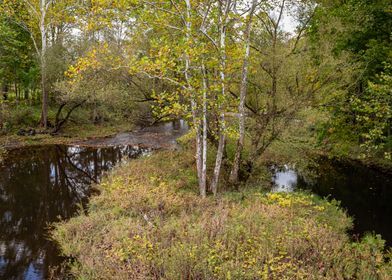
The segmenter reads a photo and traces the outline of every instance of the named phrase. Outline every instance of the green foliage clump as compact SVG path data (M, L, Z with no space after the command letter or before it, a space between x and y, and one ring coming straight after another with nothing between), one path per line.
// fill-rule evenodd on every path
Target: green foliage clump
M352 105L356 114L356 119L363 129L361 136L364 138L362 146L369 150L382 150L386 147L384 154L386 158L391 159L392 153L392 146L388 146L388 144L391 140L392 109L392 74L382 73L378 83L369 82L368 89L362 98L352 97ZM391 67L389 66L386 68L391 72Z
M3 103L0 112L0 127L3 127L4 130L8 130L13 129L20 127L32 127L36 126L39 122L40 116L40 110L38 107L34 107L27 105L23 103L17 104L11 104Z
M72 272L80 279L387 279L392 272L392 263L383 256L383 241L378 237L368 236L358 243L351 242L345 232L351 225L351 220L337 205L306 193L263 193L254 188L243 192L227 192L218 199L214 198L201 199L197 194L193 161L186 150L181 152L163 152L131 162L117 169L100 186L102 195L92 198L88 213L57 225L53 233L54 239L58 241L64 254L76 258L72 265Z
M365 0L350 0L348 1L321 1L315 11L310 30L310 36L317 58L322 57L319 47L324 44L329 46L330 50L324 53L328 54L331 60L341 60L340 66L337 65L333 68L337 71L345 67L344 75L348 77L346 84L342 83L340 87L327 93L324 105L332 115L321 131L321 136L338 154L349 155L361 158L391 159L391 149L390 142L392 99L390 76L390 65L392 61L391 35L392 21L392 14L390 10L390 1L382 0L369 1Z

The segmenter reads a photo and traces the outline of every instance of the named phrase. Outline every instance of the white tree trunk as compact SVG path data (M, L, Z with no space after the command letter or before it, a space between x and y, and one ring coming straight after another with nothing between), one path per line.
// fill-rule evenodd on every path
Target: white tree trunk
M245 137L245 104L247 92L247 86L248 70L250 50L250 38L252 23L252 18L257 4L257 0L253 0L251 9L246 27L245 34L245 50L243 59L242 72L241 82L240 89L240 100L238 108L239 116L238 114L239 124L239 137L237 141L237 145L234 159L232 168L229 179L230 183L234 184L238 183L241 160Z
M226 92L225 88L226 84L226 79L225 75L226 67L226 30L228 25L229 19L229 14L232 3L232 0L227 0L222 3L225 3L224 11L221 13L220 20L220 45L219 43L220 51L220 61L221 67L220 71L221 87L221 92L222 100L226 99L225 98ZM213 176L211 184L211 189L214 195L216 195L218 190L219 179L220 175L222 162L226 139L225 132L225 116L221 104L218 104L218 110L220 111L219 124L219 140Z
M189 70L190 72L190 59L186 50L185 53L185 70L184 72L188 90L191 91L191 108L192 112L193 122L196 132L196 151L195 158L196 156L197 174L198 178L200 195L203 197L206 197L206 186L205 181L203 184L203 167L202 169L203 160L204 146L202 142L201 127L199 118L198 113L198 108L195 96L195 92L189 81L190 77ZM190 0L185 0L186 8L186 17L185 21L186 29L186 36L188 43L191 36L191 30L192 26L191 19L191 5Z
M201 183L200 187L206 190L207 188L207 148L208 150L207 141L208 126L207 121L207 112L208 103L207 105L208 99L207 92L208 90L206 72L205 68L204 61L202 61L202 70L203 82L203 86L202 117L202 150L201 179Z
M204 181L203 183L203 164L204 146L202 140L201 128L199 120L195 109L192 109L193 121L194 126L196 131L196 151L195 156L196 160L197 172L199 186L199 190L200 194L202 197L206 197L206 185ZM192 107L196 107L195 103ZM205 174L204 177L205 179Z

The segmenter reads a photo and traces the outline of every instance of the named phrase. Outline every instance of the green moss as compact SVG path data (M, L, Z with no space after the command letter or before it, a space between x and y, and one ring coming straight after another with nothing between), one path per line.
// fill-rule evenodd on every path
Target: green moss
M64 254L75 258L71 272L79 279L344 279L387 279L392 272L392 264L386 262L382 253L383 243L378 237L368 237L359 243L352 243L345 232L351 225L351 219L334 204L307 193L263 193L255 189L248 189L242 192L227 192L216 198L202 199L198 196L192 155L186 149L179 152L161 152L149 157L136 160L116 169L100 186L102 194L91 199L88 216L84 214L57 225L52 237L58 241Z

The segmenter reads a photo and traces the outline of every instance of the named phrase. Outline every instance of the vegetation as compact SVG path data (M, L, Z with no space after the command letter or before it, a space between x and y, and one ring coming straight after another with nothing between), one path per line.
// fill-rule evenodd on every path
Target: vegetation
M359 243L351 242L345 232L351 225L351 221L343 211L339 210L337 202L327 202L307 193L265 193L259 188L244 189L239 192L227 192L216 198L201 199L196 192L195 171L190 150L178 152L159 152L152 156L132 161L116 170L98 186L102 193L91 200L88 212L56 226L53 236L59 242L63 253L74 258L71 264L71 271L80 279L388 279L392 271L392 262L383 256L383 241L378 237L367 236ZM167 165L167 160L173 164Z
M352 153L348 146L359 145L364 149L359 153L363 158L370 154L376 154L390 158L391 147L390 143L391 111L391 88L385 85L390 77L391 51L391 38L392 16L390 4L385 1L355 1L323 1L323 5L316 9L317 15L310 34L311 40L315 43L315 47L320 47L320 42L327 40L334 43L330 45L330 51L337 57L347 56L346 61L350 62L353 66L345 69L350 72L350 85L328 96L324 105L331 114L330 119L323 128L328 131L325 139L337 140L344 147L339 150L345 150Z
M81 107L90 113L85 120L100 124L111 119L116 121L151 122L155 119L186 118L196 129L197 144L195 154L197 161L200 193L204 196L209 192L217 193L222 165L225 161L225 148L227 137L237 138L236 152L233 156L230 177L231 184L239 184L244 169L252 170L255 159L260 158L270 145L280 138L287 126L309 107L329 115L317 121L317 134L324 147L329 147L332 154L349 155L358 158L390 159L391 95L390 87L391 49L391 14L388 0L321 1L317 0L275 1L180 1L111 1L101 0L90 3L61 0L3 0L1 8L0 35L2 39L0 80L2 84L3 97L0 113L2 133L10 133L9 127L35 127L39 123L45 129L38 132L59 132ZM207 183L207 157L210 145L217 147L212 179ZM251 142L250 154L243 149L247 139ZM31 112L40 108L40 116L31 117Z
M103 194L92 199L89 215L83 215L58 226L55 235L65 254L76 256L73 271L82 278L176 278L209 279L219 278L246 279L314 278L320 274L327 279L386 279L391 273L390 262L383 254L383 240L369 236L359 243L351 243L345 233L351 222L335 205L303 193L285 194L265 194L256 189L264 187L267 161L310 161L304 155L324 154L364 160L392 167L392 8L389 0L202 0L105 0L83 1L55 0L0 0L0 85L0 161L3 148L11 145L67 142L93 136L103 136L139 125L143 126L166 120L185 119L191 128L192 145L177 153L162 153L136 161L115 171L101 186Z

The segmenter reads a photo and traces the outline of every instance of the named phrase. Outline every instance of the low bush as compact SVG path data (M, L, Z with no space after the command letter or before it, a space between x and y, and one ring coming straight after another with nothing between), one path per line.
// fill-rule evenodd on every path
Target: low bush
M227 192L216 198L201 199L197 193L193 160L187 151L176 152L168 151L154 154L150 157L138 159L118 168L100 184L101 194L91 199L88 212L63 223L57 224L53 232L53 238L58 241L64 254L73 257L70 270L79 279L388 279L392 273L392 263L383 253L384 242L378 236L368 236L358 243L351 242L345 232L352 224L351 220L335 203L326 201L308 193L264 193L256 188L241 192Z
M1 125L4 126L4 130L7 127L11 128L31 126L32 127L36 126L39 122L40 116L40 112L38 108L28 106L24 104L14 105L3 104L0 113L0 120L2 121Z

